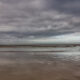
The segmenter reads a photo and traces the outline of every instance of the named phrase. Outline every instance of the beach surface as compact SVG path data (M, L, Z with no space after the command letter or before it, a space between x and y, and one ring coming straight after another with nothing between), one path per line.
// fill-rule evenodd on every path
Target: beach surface
M41 51L37 52L39 51L35 52L31 51L32 52L28 51L30 52L26 51L21 51L23 52L19 51L15 52L16 51L11 52L7 51L8 52L4 51L6 52L1 51L0 54L0 80L80 80L80 54L79 50L78 52L41 52L43 51L39 52Z

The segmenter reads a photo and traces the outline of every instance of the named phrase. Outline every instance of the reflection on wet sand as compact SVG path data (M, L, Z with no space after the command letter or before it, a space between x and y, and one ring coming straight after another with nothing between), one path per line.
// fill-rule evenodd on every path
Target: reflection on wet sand
M80 56L79 52L0 52L0 79L3 80L80 80Z

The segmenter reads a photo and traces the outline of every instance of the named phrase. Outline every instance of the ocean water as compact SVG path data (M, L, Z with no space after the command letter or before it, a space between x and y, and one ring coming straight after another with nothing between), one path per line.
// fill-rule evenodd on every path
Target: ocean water
M6 48L0 48L0 51L65 51L63 52L67 51L71 52L69 51L73 52L80 51L80 46L72 47L30 47L26 46L28 47L20 47L12 48L8 47L10 48L4 47Z

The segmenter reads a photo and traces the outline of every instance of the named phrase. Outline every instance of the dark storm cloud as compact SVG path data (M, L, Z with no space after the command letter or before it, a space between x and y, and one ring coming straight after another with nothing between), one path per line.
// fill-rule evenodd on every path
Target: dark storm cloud
M79 6L80 1L78 0L0 0L0 38L9 38L13 39L20 38L24 38L35 37L33 36L38 37L53 36L57 34L57 35L60 34L75 32L80 31L80 18L79 14L80 4Z
M46 6L48 10L53 10L53 9L57 10L61 12L67 13L71 14L69 13L76 15L80 15L80 0L46 0Z

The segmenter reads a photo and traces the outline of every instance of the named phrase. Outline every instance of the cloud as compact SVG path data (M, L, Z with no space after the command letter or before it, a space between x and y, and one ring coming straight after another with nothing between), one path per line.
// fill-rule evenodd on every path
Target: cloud
M73 0L75 1L71 0L0 0L0 34L1 32L0 39L2 39L3 37L3 35L5 35L4 38L28 38L31 37L31 38L40 37L55 36L57 33L57 35L67 33L76 32L80 32L80 19L79 12L80 4L79 6L80 1L78 0ZM5 37L6 36L8 37Z
M1 32L10 31L15 31L16 29L16 27L10 26L0 26L0 30Z
M76 15L80 15L80 9L79 11L80 7L79 3L80 5L80 0L46 0L46 6L47 10L51 10L49 9L53 10L54 10L54 9L59 11L62 12Z

